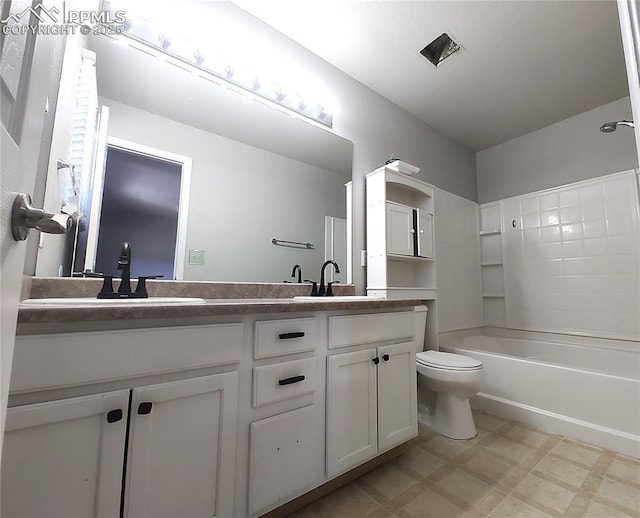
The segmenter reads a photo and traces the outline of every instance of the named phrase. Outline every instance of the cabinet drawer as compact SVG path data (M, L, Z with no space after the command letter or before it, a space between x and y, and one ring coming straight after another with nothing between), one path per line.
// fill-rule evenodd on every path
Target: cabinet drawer
M316 384L316 358L298 360L253 368L253 406L255 407L313 392Z
M250 427L249 508L251 516L261 511L266 511L296 496L313 485L315 480L315 465L316 439L315 432L317 428L315 406L311 405L252 423Z
M234 323L185 327L176 327L22 336L16 337L11 392L24 392L39 389L69 386L219 365L238 363L242 356L243 324Z
M314 350L316 346L316 320L312 318L300 318L295 319L255 322L254 355L255 359L272 357Z
M329 349L393 340L407 339L411 340L415 332L415 312L405 312L339 316L330 317L329 322Z

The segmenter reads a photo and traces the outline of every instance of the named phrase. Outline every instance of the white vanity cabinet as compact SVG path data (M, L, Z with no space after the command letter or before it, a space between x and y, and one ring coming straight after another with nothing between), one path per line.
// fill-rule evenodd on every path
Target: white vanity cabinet
M250 455L249 508L252 515L286 502L310 487L316 478L315 456L318 424L316 420L316 412L315 405L310 405L251 423L250 428Z
M123 387L119 390L15 406L8 410L6 439L2 460L2 516L40 517L47 516L119 516L124 491L123 517L233 517L233 486L234 482L238 377L237 367L242 351L243 330L241 323L205 326L25 336L17 339L14 375L21 380L12 385L14 397L51 398L51 391L62 390L67 394L93 392L94 386L85 384L88 376L102 383L97 387L115 384ZM199 367L230 363L223 372L206 375L191 373L194 363ZM175 380L151 384L138 381L134 376L166 377L169 373ZM109 338L112 343L101 351L93 347ZM82 348L94 351L93 361L79 352ZM123 359L115 356L120 346L127 352ZM165 373L158 369L164 361ZM74 352L81 361L73 362ZM17 397L15 386L22 387Z
M225 373L132 389L131 416L128 412L130 390L125 390L24 406L8 409L6 440L2 463L2 516L70 516L97 517L118 516L120 508L128 416L130 421L124 517L174 517L231 516L233 502L228 495L232 493L234 458L237 373Z
M2 468L2 517L46 517L199 518L205 517L242 518L261 516L417 435L416 373L415 360L416 310L410 306L388 301L390 308L308 311L303 313L214 316L204 324L179 326L180 319L148 321L147 328L19 335L16 340ZM77 329L65 324L56 330Z
M414 340L413 311L378 315L374 314L330 318L330 343L343 347L363 346L363 339L378 335L387 341L400 342L331 355L327 359L327 471L329 477L336 476L417 435L416 367L415 360L416 346Z
M47 516L66 517L110 517L119 515L129 394L128 389L113 392L29 405L8 409L2 459L2 517L43 517Z
M317 484L317 450L323 435L316 432L323 425L320 408L317 403L318 371L321 366L318 357L325 348L317 317L256 321L254 325L254 335L252 379L252 408L251 416L268 415L249 424L249 456L248 511L251 516L257 516L300 495ZM286 412L281 409L294 407Z
M231 372L137 388L132 390L130 436L128 446L128 459L125 492L125 517L133 518L154 517L175 517L188 518L233 516L233 484L238 374Z

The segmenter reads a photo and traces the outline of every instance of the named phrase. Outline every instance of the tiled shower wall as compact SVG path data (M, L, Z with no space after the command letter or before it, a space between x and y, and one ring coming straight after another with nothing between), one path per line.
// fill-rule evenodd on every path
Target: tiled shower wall
M634 171L614 174L545 191L502 200L506 321L509 328L577 334L611 338L640 340L640 233L637 178Z

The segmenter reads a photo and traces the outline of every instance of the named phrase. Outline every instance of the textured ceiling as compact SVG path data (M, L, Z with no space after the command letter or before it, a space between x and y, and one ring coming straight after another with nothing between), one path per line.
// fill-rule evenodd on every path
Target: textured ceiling
M628 95L628 90L615 1L451 1L253 0L233 0L236 4L444 134L477 151L487 148ZM442 32L446 32L464 48L436 69L418 53L423 47Z

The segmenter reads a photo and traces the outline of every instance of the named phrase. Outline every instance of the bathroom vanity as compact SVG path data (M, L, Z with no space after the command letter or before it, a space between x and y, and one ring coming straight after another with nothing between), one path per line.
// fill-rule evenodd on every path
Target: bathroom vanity
M282 299L213 299L199 305L84 307L23 307L20 311L3 459L2 501L3 515L111 516L145 517L260 516L403 443L417 435L415 349L417 300L305 301Z

